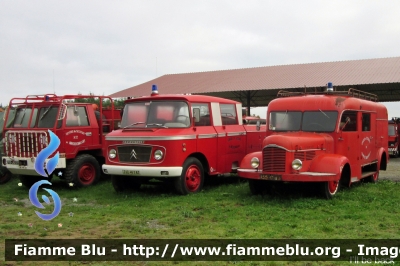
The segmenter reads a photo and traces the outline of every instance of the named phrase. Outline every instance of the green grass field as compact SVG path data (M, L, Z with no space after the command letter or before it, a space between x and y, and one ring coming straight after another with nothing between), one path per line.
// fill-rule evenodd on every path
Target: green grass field
M110 180L103 180L95 186L81 189L70 188L59 180L54 180L51 188L59 194L63 205L60 215L50 221L42 221L35 213L36 207L32 206L28 198L28 188L18 186L19 179L14 178L8 183L0 186L1 221L0 226L0 264L11 265L78 265L80 262L4 262L4 239L37 238L42 239L77 238L115 239L120 238L143 239L320 239L375 239L400 238L399 221L400 183L389 181L381 181L376 184L357 184L348 189L341 190L333 200L327 200L317 197L310 186L292 185L277 189L273 194L255 196L251 195L247 183L232 177L218 179L210 184L206 185L201 193L185 196L176 195L173 189L167 186L143 186L140 192L132 191L120 194L114 192ZM205 262L124 262L87 262L91 265L152 265L169 264L198 265L293 265L295 262ZM320 262L298 262L297 265L320 265ZM344 263L325 262L324 265L341 265ZM52 212L52 206L48 206L48 213Z

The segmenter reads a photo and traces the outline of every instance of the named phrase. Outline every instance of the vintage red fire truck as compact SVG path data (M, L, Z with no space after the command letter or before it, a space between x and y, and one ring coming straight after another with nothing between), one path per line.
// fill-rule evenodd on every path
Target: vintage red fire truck
M400 138L399 140L400 132L400 118L397 117L393 117L392 119L388 121L388 137L389 155L396 157L398 157L400 152Z
M113 131L106 136L106 142L108 153L106 163L102 167L104 173L112 175L112 183L116 191L121 191L128 187L139 188L141 184L157 180L174 182L177 192L181 194L195 193L201 190L206 175L213 176L235 172L245 154L261 149L261 143L266 133L266 125L243 125L241 103L234 101L210 96L192 95L159 95L156 86L153 86L151 96L126 100L121 123L121 129Z
M371 94L352 89L348 91L333 91L333 86L329 86L325 93L302 93L278 92L278 98L270 102L267 113L267 135L259 151L246 155L242 161L238 170L239 177L248 179L251 192L257 194L262 192L274 182L315 182L319 187L318 191L328 199L336 194L340 185L350 186L351 183L364 179L374 182L378 180L379 170L386 170L388 160L387 131L387 111L385 106L376 102L378 97Z
M88 186L94 184L99 178L101 174L100 164L104 163L103 149L105 138L105 134L115 129L120 119L120 111L115 109L111 98L103 96L94 96L74 95L58 96L53 94L28 96L23 98L12 98L5 114L5 121L3 129L4 154L2 158L2 165L8 169L11 173L19 175L22 184L29 187L39 180L44 178L36 172L34 165L39 153L48 146L50 141L49 130L53 132L60 140L60 144L58 148L50 157L59 151L59 161L53 174L75 186ZM95 99L99 100L99 105L86 102L80 102L76 99ZM103 105L107 100L112 106L104 110Z

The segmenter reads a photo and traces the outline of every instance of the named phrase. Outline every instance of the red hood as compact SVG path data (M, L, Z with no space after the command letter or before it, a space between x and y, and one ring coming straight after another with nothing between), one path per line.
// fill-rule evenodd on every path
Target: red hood
M281 132L279 133L275 133L265 138L263 142L263 147L266 147L268 145L272 145L281 147L290 151L298 150L319 149L325 148L324 149L332 151L333 149L333 139L331 135L326 134L322 133L300 132L291 132L285 133Z

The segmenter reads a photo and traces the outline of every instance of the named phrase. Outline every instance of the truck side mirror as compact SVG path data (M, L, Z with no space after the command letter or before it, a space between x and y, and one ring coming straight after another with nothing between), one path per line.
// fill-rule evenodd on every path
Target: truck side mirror
M259 131L260 131L261 122L259 119L256 123L256 130Z
M200 120L200 108L193 108L193 114L194 122L199 122Z

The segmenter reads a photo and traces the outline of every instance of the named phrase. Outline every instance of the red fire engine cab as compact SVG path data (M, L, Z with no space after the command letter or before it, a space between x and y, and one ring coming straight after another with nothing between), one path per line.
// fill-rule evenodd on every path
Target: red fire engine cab
M371 94L352 89L348 91L333 91L332 83L328 83L328 89L322 93L302 93L278 92L278 98L270 102L267 113L267 136L263 142L261 150L247 155L242 161L238 170L239 177L248 179L250 189L253 194L261 193L273 182L316 182L322 195L329 199L337 193L340 184L347 186L364 178L372 182L378 181L379 170L386 170L388 160L387 131L387 110L384 105L376 103L377 99L376 95Z
M388 120L388 137L389 155L390 155L394 157L398 157L400 152L400 138L399 140L400 132L400 118L396 117L393 117L392 120Z
M29 96L22 98L13 98L6 111L3 129L4 154L2 158L2 165L8 169L11 173L19 175L21 183L27 187L31 187L37 181L44 178L36 172L34 165L40 152L49 145L50 141L49 129L61 140L58 149L50 157L59 152L59 160L53 174L75 186L88 186L95 183L101 175L100 165L104 162L103 149L105 134L115 129L120 119L120 112L114 109L112 98L101 96L68 95L58 96L53 94ZM111 106L107 109L103 109L103 103L109 102ZM88 102L98 99L99 105ZM46 164L50 159L45 159Z
M107 135L106 142L108 153L106 163L102 167L104 173L112 176L113 187L117 192L129 187L138 189L143 183L157 180L174 182L176 190L181 194L195 193L201 190L206 175L214 176L235 172L240 162L247 153L261 149L261 143L265 136L266 126L254 125L243 125L241 103L234 101L215 97L198 95L158 95L157 87L153 85L151 96L126 100L121 123L121 128Z

